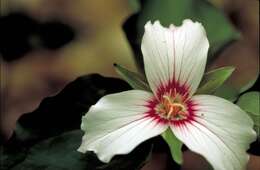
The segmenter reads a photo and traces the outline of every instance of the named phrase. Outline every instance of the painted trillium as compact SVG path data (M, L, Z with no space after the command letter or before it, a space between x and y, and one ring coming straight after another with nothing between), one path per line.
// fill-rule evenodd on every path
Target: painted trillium
M152 92L137 90L131 90L115 94L105 96L98 101L88 112L82 119L81 127L86 133L83 137L82 143L78 151L85 153L87 151L94 151L102 162L109 162L114 155L119 154L126 154L130 152L141 143L148 139L161 134L170 128L175 136L187 146L191 150L204 156L212 165L217 170L240 170L245 169L248 158L246 152L251 142L255 140L256 135L253 129L253 123L249 116L237 106L226 100L215 96L207 95L194 95L202 78L205 68L209 45L204 28L201 24L190 20L185 20L180 27L172 25L168 28L162 27L158 21L153 24L149 21L145 26L145 32L143 38L141 47L144 59L145 73Z

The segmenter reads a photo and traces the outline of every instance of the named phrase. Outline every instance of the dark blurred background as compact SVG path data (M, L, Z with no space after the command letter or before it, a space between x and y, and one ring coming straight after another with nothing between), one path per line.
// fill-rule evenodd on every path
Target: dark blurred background
M113 68L113 63L118 63L134 71L137 71L134 60L133 53L122 29L122 25L127 18L136 11L131 8L128 0L78 0L74 1L66 0L1 0L0 35L0 45L1 87L0 91L1 99L1 112L0 127L1 133L6 139L10 136L16 120L23 113L30 112L36 108L44 97L53 95L59 92L66 84L79 76L91 73L99 73L106 76L118 77ZM234 87L239 88L255 77L259 71L259 1L255 0L207 0L212 4L223 11L235 28L241 32L241 37L238 41L234 42L222 51L214 62L209 65L208 69L231 65L237 68L228 83ZM201 169L207 163L193 153L186 153L185 157L188 162L184 165L183 169ZM260 170L260 159L252 155L249 169L254 170ZM163 156L153 159L160 162L144 168L148 169L156 168L155 164L161 166L163 161ZM193 168L188 167L192 164Z
M126 66L130 69L135 70L132 54L121 27L122 23L132 12L129 7L127 1L113 0L108 3L106 1L84 0L71 1L67 0L28 0L22 1L18 0L4 1L1 1L1 10L0 27L1 33L0 38L1 74L1 100L3 98L1 112L1 129L5 132L14 127L14 122L18 114L25 113L34 110L42 99L47 96L55 94L64 87L64 85L73 80L78 76L90 73L99 73L106 76L117 76L113 68L113 63L119 63Z

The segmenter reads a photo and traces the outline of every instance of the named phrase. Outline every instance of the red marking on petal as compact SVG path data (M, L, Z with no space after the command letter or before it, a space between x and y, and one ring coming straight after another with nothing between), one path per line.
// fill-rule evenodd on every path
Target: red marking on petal
M149 108L149 110L145 113L145 117L147 117L151 118L157 122L159 124L167 124L169 121L167 119L163 119L158 113L157 114L155 109L156 107L159 103L157 99L155 98L154 98L147 102L147 105L145 106Z
M171 80L166 83L161 83L161 84L158 88L156 94L156 95L160 101L163 96L164 95L168 93L176 93L180 95L184 98L188 98L189 96L189 86L188 86L185 84L179 84L181 83L177 81L173 79L174 80Z
M145 106L149 108L149 110L145 113L145 117L147 117L151 118L157 122L159 124L172 124L175 126L183 127L184 126L188 123L192 123L192 121L194 121L196 117L195 113L197 110L196 108L197 104L196 104L191 100L189 99L185 101L185 103L187 114L185 118L183 119L175 120L177 119L169 119L162 117L156 110L156 106L161 103L160 102L157 98L152 98L154 99L149 100Z
M195 119L196 117L195 112L197 111L197 107L196 107L198 104L191 100L190 97L189 91L189 86L182 84L181 86L180 82L173 80L172 80L167 83L161 83L161 84L158 88L156 93L156 97L153 98L148 101L147 102L145 106L150 109L145 113L145 117L147 117L151 118L159 124L172 124L181 128L185 127L187 123L192 123ZM181 115L181 113L179 113L181 117L177 117L171 116L171 112L173 112L178 115L178 111L173 111L169 112L169 107L167 108L167 101L165 104L165 98L167 99L168 96L169 98L174 100L169 102L168 104L178 104L178 103L184 107L185 107L184 115ZM160 106L163 106L162 110L165 112L160 111ZM170 114L169 118L168 115L164 113L170 113Z

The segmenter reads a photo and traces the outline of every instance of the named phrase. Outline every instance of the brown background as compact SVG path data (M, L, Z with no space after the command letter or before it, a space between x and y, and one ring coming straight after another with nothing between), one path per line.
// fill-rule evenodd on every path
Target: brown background
M119 63L127 67L132 70L136 71L131 51L125 36L121 28L123 21L133 12L130 8L127 1L117 0L110 0L108 4L105 0L29 0L5 0L1 2L1 10L4 15L14 11L22 11L36 19L43 22L52 18L56 18L67 24L71 25L77 32L77 37L73 41L62 48L55 51L45 50L34 51L27 54L21 59L10 63L1 61L1 119L0 126L6 137L10 136L12 130L18 117L23 113L29 112L35 109L44 97L56 94L60 90L69 82L81 75L91 73L98 73L108 76L117 76L112 66L113 63ZM244 85L249 80L256 76L259 70L259 1L255 0L208 0L212 3L224 11L238 30L242 32L242 39L229 46L209 68L210 69L226 65L232 65L238 67L228 83L238 88ZM204 159L193 153L189 152L185 152L183 170L200 170L207 169L208 165ZM152 160L144 168L144 170L156 170L165 169L164 165L166 160L165 155L153 155ZM251 156L248 170L260 170L260 157Z

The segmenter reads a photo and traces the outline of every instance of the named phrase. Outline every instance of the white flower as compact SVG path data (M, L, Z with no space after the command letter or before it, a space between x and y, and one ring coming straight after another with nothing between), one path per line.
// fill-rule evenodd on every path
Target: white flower
M94 151L102 162L109 162L114 155L119 154L126 154L130 152L141 143L148 139L161 134L169 127L178 139L182 141L189 149L204 156L212 165L217 170L244 170L249 157L246 153L250 143L255 140L256 135L253 129L253 123L246 113L237 106L226 100L215 96L207 95L194 95L202 78L205 68L209 44L203 26L199 23L189 20L185 20L180 28L173 25L168 28L162 27L157 20L153 25L149 21L145 26L145 31L141 47L144 59L144 63L146 76L153 93L139 90L131 90L115 94L105 96L98 101L95 105L91 107L87 114L83 117L81 127L86 133L83 137L83 141L78 151L85 153L87 151Z

